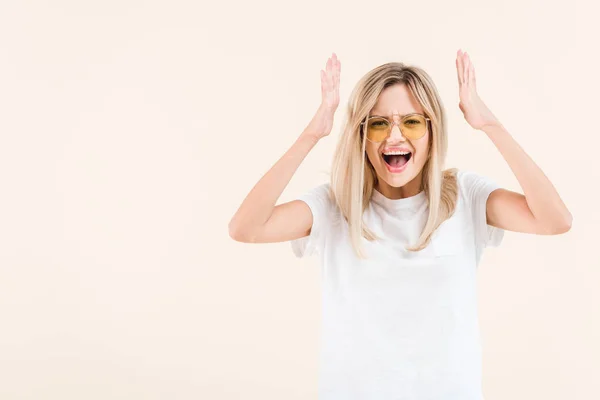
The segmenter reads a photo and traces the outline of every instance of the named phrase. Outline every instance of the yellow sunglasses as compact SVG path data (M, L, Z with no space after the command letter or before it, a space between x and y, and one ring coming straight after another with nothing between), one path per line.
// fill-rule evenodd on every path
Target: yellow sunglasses
M366 125L366 135L367 139L373 142L381 142L387 139L390 135L393 124L398 124L402 135L407 138L413 140L420 139L427 131L427 122L431 120L420 113L412 113L404 116L399 123L393 121L392 123L388 118L380 116L370 116L363 122L359 125L363 127Z

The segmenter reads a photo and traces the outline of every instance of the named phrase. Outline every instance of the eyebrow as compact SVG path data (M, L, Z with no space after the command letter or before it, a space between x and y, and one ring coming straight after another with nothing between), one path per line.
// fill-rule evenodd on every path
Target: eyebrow
M406 114L399 114L399 117L402 118L403 118L408 115L417 114L422 114L416 111L414 111ZM372 114L368 116L371 117L375 117L373 116L379 117L383 117L387 118L392 119L392 116L387 116L379 114Z

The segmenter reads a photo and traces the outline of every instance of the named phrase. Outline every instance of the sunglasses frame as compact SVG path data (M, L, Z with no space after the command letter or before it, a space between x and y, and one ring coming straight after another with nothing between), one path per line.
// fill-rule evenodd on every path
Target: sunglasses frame
M369 120L374 119L383 119L387 121L390 125L390 127L386 137L380 141L374 141L369 138L367 133L365 130L364 135L366 139L374 143L380 143L386 140L390 137L392 129L393 129L393 125L398 125L398 127L403 136L406 137L402 131L400 126L404 121L406 119L417 115L422 117L426 120L426 124L432 120L421 113L412 113L405 115L398 124L396 121L390 121L387 117L381 116L368 116L366 120L360 123L360 127L361 125L364 129L364 126ZM413 140L417 140L423 137L428 130L426 125L426 128L424 134L418 138L413 139L407 138Z

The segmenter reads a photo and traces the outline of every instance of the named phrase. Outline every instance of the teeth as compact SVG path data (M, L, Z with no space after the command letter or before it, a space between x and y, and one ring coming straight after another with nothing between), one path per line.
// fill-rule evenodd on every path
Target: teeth
M384 152L383 154L388 155L406 155L410 153L411 152L401 151L392 151L388 152Z

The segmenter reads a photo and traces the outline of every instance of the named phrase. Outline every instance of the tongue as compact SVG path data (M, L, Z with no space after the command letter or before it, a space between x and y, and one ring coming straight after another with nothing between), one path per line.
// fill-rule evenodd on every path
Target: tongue
M393 167L400 167L407 163L407 157L402 155L391 155L390 157L389 155L389 160L388 164L392 166Z

